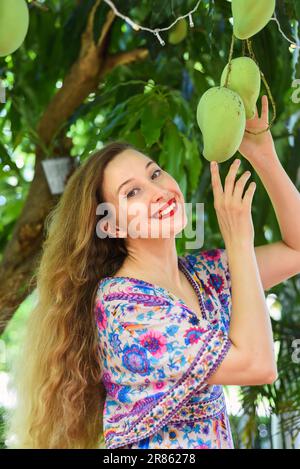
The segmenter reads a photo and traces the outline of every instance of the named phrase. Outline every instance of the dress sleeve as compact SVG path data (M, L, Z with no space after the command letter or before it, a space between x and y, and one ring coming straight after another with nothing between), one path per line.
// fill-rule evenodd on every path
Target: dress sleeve
M227 253L226 249L222 248L204 251L204 259L207 259L209 269L213 278L213 282L215 285L216 291L227 292L231 293L231 280L228 260ZM218 281L220 278L222 282L218 283ZM220 284L223 282L222 286Z
M223 328L228 334L229 330L232 307L232 296L231 279L226 248L214 248L216 249L201 250L193 254L188 254L188 260L192 263L193 268L202 284L204 292L206 293L207 309L212 310L211 319L212 322Z
M104 370L103 381L107 394L104 410L104 435L106 448L116 448L144 438L155 433L173 417L190 398L195 391L199 392L203 388L207 386L207 380L222 362L232 343L223 328L212 328L207 324L195 324L195 317L176 302L166 301L165 297L153 294L139 293L131 291L121 291L118 287L115 297L110 293L110 301L105 302L105 307L99 299L96 308L97 315L101 311L101 320L97 320L99 335L102 339L102 356L104 360Z

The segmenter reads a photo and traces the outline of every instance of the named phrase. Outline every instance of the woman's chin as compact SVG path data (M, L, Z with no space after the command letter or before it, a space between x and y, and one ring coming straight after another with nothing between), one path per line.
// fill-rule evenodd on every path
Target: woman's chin
M183 221L176 217L174 220L174 218L156 219L154 223L152 218L148 224L148 229L149 237L153 238L154 237L173 238L184 229L188 221L185 218Z

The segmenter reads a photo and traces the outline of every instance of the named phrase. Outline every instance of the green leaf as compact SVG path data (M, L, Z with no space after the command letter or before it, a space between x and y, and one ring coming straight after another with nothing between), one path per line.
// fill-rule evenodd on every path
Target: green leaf
M186 125L189 123L191 115L191 110L188 103L182 96L179 91L172 91L169 96L170 98L170 106L175 116L176 113L180 115Z
M126 109L126 103L123 102L116 106L111 113L107 115L105 120L108 124L101 128L101 136L103 140L104 140L108 139L115 129L119 126L125 123L128 115L128 113Z
M166 120L169 115L169 108L168 104L166 100L158 97L152 97L143 110L141 118L141 131L145 138L147 145L150 146L159 141L162 128Z
M187 176L186 172L183 172L180 179L179 179L178 183L179 185L184 198L185 200L187 196L187 184L188 186Z
M142 151L146 150L146 145L145 140L142 134L140 129L135 130L127 134L126 135L126 141L127 141L132 144L138 148Z
M188 173L188 178L191 192L195 190L197 186L199 181L199 177L201 173L202 167L203 166L198 148L197 141L195 140L190 140L183 135L183 140L185 147L185 165L187 169Z
M177 126L171 121L168 121L165 127L164 132L164 137L163 142L162 151L160 155L160 164L165 167L163 168L168 172L178 181L181 179L183 170L184 148L182 141L182 134L178 130Z
M132 97L129 101L127 106L128 118L126 124L121 132L125 137L132 129L133 131L138 122L142 117L143 111L148 105L148 96L143 94L137 95Z

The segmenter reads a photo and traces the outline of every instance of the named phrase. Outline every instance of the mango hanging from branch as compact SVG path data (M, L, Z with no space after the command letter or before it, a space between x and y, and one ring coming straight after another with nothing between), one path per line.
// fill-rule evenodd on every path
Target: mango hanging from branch
M229 89L239 94L243 101L245 108L247 119L251 119L255 116L256 110L256 104L260 93L261 83L261 76L259 68L256 64L255 61L248 57L239 57L232 60L227 85ZM228 63L223 71L221 78L221 86L225 86L229 65Z
M233 28L234 36L242 40L248 39L262 30L269 22L275 10L276 0L232 0Z
M169 43L174 45L179 43L184 40L187 34L188 27L187 22L185 18L181 18L174 26L174 27L170 32L168 38Z
M21 46L27 34L29 23L29 13L26 1L24 0L0 0L0 57L2 57L13 53Z
M197 106L197 122L202 133L204 146L203 153L204 158L210 161L214 160L220 163L228 160L234 155L240 146L244 135L246 124L246 114L244 105L240 96L233 91L225 87L212 87L203 94Z

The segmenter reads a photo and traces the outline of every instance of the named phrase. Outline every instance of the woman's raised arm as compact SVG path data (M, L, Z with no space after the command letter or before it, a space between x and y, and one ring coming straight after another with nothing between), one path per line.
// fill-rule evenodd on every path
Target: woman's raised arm
M208 384L225 384L248 385L263 384L273 382L277 377L277 371L270 317L260 277L255 254L254 243L254 231L251 213L251 205L256 184L251 183L243 196L243 191L250 174L246 172L235 182L236 175L240 160L235 160L226 177L223 190L217 166L212 169L212 182L214 197L214 204L221 232L225 243L231 280L232 304L232 309L229 335L232 345L226 356L216 371L208 380Z

